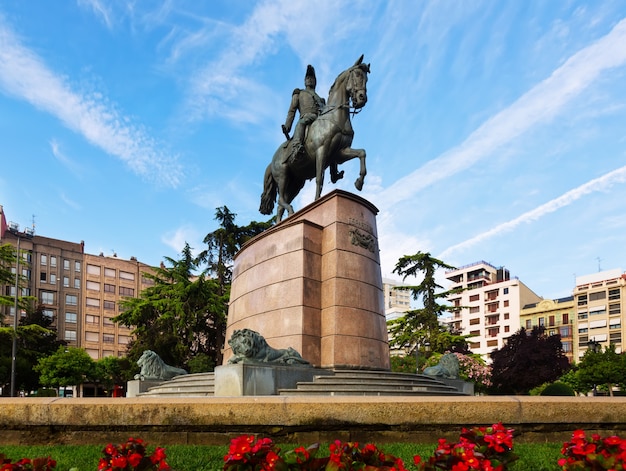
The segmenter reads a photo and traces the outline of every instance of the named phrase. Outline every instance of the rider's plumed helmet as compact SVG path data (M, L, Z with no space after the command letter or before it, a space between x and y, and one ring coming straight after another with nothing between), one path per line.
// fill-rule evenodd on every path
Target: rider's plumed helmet
M315 83L316 83L316 79L315 70L313 66L312 65L308 65L305 77L305 84L307 78L312 78L314 82Z

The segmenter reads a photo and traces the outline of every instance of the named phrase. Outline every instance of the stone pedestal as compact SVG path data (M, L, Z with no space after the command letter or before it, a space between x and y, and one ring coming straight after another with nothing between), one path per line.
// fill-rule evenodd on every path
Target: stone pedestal
M135 397L142 393L146 392L149 388L157 386L164 382L160 380L132 380L127 382L127 392L126 397Z
M336 189L255 238L245 245L235 258L226 336L228 340L235 329L248 328L259 332L273 348L293 347L316 368L389 369L389 354L375 216L378 210L364 198ZM233 353L227 344L224 353L224 365Z
M327 374L333 374L329 371L308 367L284 366L277 365L240 363L240 364L217 366L215 370L215 396L248 396L277 395L280 389L291 389L296 387L297 382L311 382L314 375Z

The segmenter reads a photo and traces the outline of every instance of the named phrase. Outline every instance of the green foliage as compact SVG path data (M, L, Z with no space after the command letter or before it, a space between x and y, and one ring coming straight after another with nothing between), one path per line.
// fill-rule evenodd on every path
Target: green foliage
M215 366L214 359L205 354L201 353L190 359L188 363L189 373L197 373L210 372L214 370Z
M95 372L95 362L84 349L73 347L67 347L61 346L54 354L40 359L34 369L40 373L40 381L42 385L49 387L55 387L79 385L86 381L93 379Z
M138 298L128 298L120 302L121 314L117 316L113 320L133 329L134 340L130 342L127 353L131 362L135 363L145 349L155 351L168 365L186 367L190 359L200 354L207 354L217 365L223 343L226 325L227 302L229 293L222 294L217 281L194 275L197 266L192 256L190 246L186 244L180 260L166 258L169 268L164 264L153 273L143 274L154 281L154 285L142 291Z
M465 351L466 343L465 337L451 332L439 324L439 318L442 314L450 311L453 307L439 304L438 300L446 297L450 292L436 292L444 288L436 283L435 274L438 269L452 269L455 268L433 257L428 253L417 252L416 254L400 258L393 272L403 276L403 280L410 276L423 276L422 282L415 286L398 287L411 292L413 299L421 301L423 308L409 311L403 317L389 322L390 345L394 348L407 351L409 355L422 345L429 344L432 351L442 352L458 347Z
M21 319L16 331L17 337L16 374L16 389L26 391L36 390L40 387L39 374L32 367L37 364L39 359L54 353L61 345L65 345L66 341L58 340L56 330L51 326L52 320L43 314L43 307L39 305L34 309L26 310L26 316ZM12 351L12 343L14 332L12 327L0 327L0 384L4 391L10 382Z
M508 338L505 346L491 353L492 363L492 380L493 386L491 392L495 394L528 394L530 390L544 383L554 381L564 374L569 368L569 362L563 351L560 336L556 335L546 335L544 327L535 327L532 331L528 332L523 328Z
M578 374L579 366L578 364L572 364L571 369L564 374L559 378L559 381L568 385L573 389L575 393L582 394L587 394L591 390L593 386L589 386L583 383L580 379Z
M544 388L540 394L542 396L575 396L574 390L568 385L564 383L558 381L548 385Z
M395 372L404 373L416 373L416 360L415 356L408 356L392 355L390 359L391 371Z
M112 392L115 385L123 385L134 377L133 372L135 368L131 364L127 357L122 357L108 356L100 359L96 360L93 378L95 382L102 384L107 391Z
M588 347L578 367L577 377L581 384L590 389L598 385L603 385L612 397L613 393L613 386L626 383L626 357L622 354L618 354L615 349L615 345L611 344L602 351L602 348L597 351Z
M11 268L15 262L15 248L9 244L2 244L0 247L0 286L13 284L15 280L15 275L12 275ZM8 296L0 292L0 305L13 305L14 301L12 296Z

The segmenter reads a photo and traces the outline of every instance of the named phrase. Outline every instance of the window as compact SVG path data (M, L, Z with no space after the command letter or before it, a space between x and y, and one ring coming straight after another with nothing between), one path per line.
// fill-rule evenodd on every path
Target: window
M48 292L42 291L41 294L41 303L44 304L54 304L54 293L52 292Z
M41 254L40 257L40 263L42 266L46 266L47 264L47 255Z
M64 258L63 265L64 270L70 270L70 261L65 259Z
M104 271L105 278L106 277L116 278L116 273L115 269L107 268L105 266Z
M92 324L98 325L100 317L98 316L91 315L87 314L85 317L86 323L94 325Z
M509 288L507 287L505 288L503 288L503 294L509 294Z
M92 298L88 297L86 299L86 305L90 307L95 307L99 308L100 306L100 300L96 298Z
M77 335L76 336L76 331L68 330L66 330L64 334L64 339L67 341L76 341Z
M503 307L509 307L509 300L504 300L503 303Z
M620 314L621 311L619 302L615 304L610 304L609 307L609 314L612 315L616 314Z
M75 295L66 294L65 304L68 305L77 305L77 296Z
M49 309L45 309L41 311L45 317L51 320L53 320L54 316L54 311Z
M52 284L56 284L57 280L56 278L56 274L52 274L51 272L50 277L50 279L49 283Z
M565 324L569 324L569 314L567 313L563 313L562 318L562 323Z
M470 307L469 312L472 313L478 313L480 311L480 307L478 306L473 306L475 307Z
M115 302L105 300L103 304L104 309L107 310L115 310Z
M509 313L504 313L504 320L509 320Z
M104 286L104 292L107 293L115 293L115 285L105 283Z
M115 325L113 321L112 322L112 318L108 317L104 317L103 322L104 325L107 326L113 326Z
M481 343L479 342L470 342L470 349L480 349L481 347Z
M480 330L472 330L474 331L470 331L469 336L472 337L476 336L480 336Z
M68 287L70 286L69 281L69 277L65 276L63 278L63 285L64 287Z
M65 322L68 323L76 323L77 321L77 314L75 313L70 312L66 312L65 317Z
M56 267L57 265L57 257L55 256L51 256L50 259L50 266L52 267Z
M45 283L47 280L47 273L43 272L41 272L40 275L40 282Z
M563 338L566 337L570 337L572 334L572 330L571 326L567 325L569 326L563 326L559 328L559 333Z
M86 280L86 289L89 290L96 291L100 291L100 283L88 280L87 282Z
M505 327L504 325L504 332L509 332L510 330L510 326L506 325Z
M587 294L583 294L578 297L578 306L582 306L587 305Z
M606 299L606 291L599 291L601 292L590 293L589 296L589 300L590 302L599 300L604 299Z
M537 325L541 326L545 326L545 319L544 317L540 317L539 320L539 324Z
M609 328L612 330L617 329L621 329L621 324L610 324Z
M550 315L548 318L548 325L551 327L555 326L555 317L554 315Z
M119 277L122 279L135 281L135 277L134 273L126 272L120 270L119 275Z
M86 332L85 335L85 340L89 342L98 342L99 340L99 333L95 332Z
M129 343L130 339L130 336L118 335L118 343L124 345Z
M115 342L115 338L114 335L110 334L103 334L103 339L102 337L103 343L108 343L110 344Z
M470 319L469 324L471 325L475 325L480 324L480 319L478 318L473 318L475 319Z
M474 294L476 295L471 295L469 299L470 302L477 301L479 300L479 294Z
M74 288L79 289L80 289L80 280L79 278L75 278L74 281Z
M532 329L532 321L531 319L527 319L526 322L526 327L524 327L528 330Z
M586 333L588 332L588 328L579 328L578 330L579 334L582 333Z
M562 342L562 348L565 353L572 352L572 342Z
M488 337L496 337L499 333L499 328L495 327L497 328L489 328L488 331Z
M134 296L134 288L122 287L121 285L119 288L119 294L125 296Z
M586 319L588 318L588 313L586 312L579 312L577 317L578 317L579 320Z
M498 341L496 340L488 340L487 343L487 347L497 347L498 345Z
M91 264L87 264L87 274L91 275L95 275L100 276L101 272L100 266L93 265Z
M619 300L620 298L620 290L619 288L617 289L610 289L609 292L609 300Z
M75 272L80 272L81 270L81 262L77 261L75 261Z

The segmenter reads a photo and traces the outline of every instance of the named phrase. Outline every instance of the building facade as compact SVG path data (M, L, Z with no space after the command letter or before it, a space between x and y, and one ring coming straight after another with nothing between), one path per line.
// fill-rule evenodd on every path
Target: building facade
M545 327L548 335L560 334L562 345L565 354L571 363L574 359L574 333L576 313L574 297L569 297L553 300L545 299L541 301L523 306L520 313L520 325L528 331L537 326Z
M69 346L83 347L95 360L109 355L119 356L124 355L130 338L130 329L112 322L111 318L119 313L118 302L125 297L135 297L152 282L141 275L152 268L134 259L125 260L114 257L97 256L84 253L84 242L76 243L35 235L31 227L21 230L16 224L8 223L0 205L0 244L10 244L20 249L19 271L22 276L19 296L32 296L43 308L45 315L52 319L52 327L56 329L58 338L67 342ZM14 325L15 306L2 306L0 313L6 325ZM1 287L7 295L14 296L16 289L15 285ZM15 274L15 265L12 270Z
M486 361L490 361L489 355L492 351L503 347L506 339L520 328L520 311L523 306L541 301L541 298L517 278L511 278L508 270L502 267L498 268L484 261L480 261L457 269L446 272L446 278L451 282L449 289L458 291L447 296L447 300L454 309L448 321L455 330L470 336L468 340L472 351L483 356Z
M626 276L621 269L612 269L576 278L576 286L574 292L574 301L576 312L575 326L574 357L577 361L581 358L589 347L597 342L603 349L610 344L614 344L618 353L623 351L625 301L626 297Z
M404 285L404 284L391 279L383 278L384 303L386 320L389 321L397 319L405 315L407 311L411 310L411 294L409 290L399 289L399 287Z

